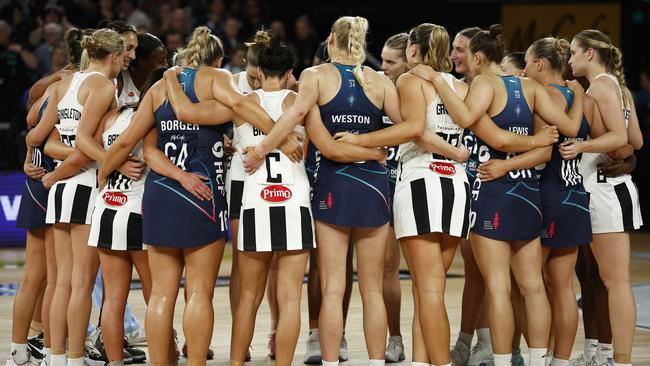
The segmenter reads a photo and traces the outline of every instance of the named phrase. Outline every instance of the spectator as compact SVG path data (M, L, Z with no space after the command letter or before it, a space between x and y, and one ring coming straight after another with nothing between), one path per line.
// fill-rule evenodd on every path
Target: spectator
M38 77L40 77L50 73L52 68L52 52L54 48L60 46L63 34L63 27L56 23L47 23L43 28L44 41L34 52L35 56L38 61L38 67L36 71Z
M229 56L229 61L225 68L233 74L236 74L245 70L244 60L246 53L247 48L244 46L239 46L234 49Z
M45 7L41 16L37 20L38 26L32 30L29 36L29 41L30 45L34 47L38 47L42 43L44 36L43 24L47 24L52 23L58 24L62 26L62 32L65 31L63 24L63 13L55 3L49 2Z
M642 131L647 138L650 138L650 67L646 65L641 71L639 77L639 85L640 89L634 93L635 104L640 125Z
M218 35L221 39L224 32L223 29L223 23L226 14L227 8L224 0L213 0L211 3L208 16L207 15L206 25L211 29L213 33Z
M284 23L280 20L275 20L271 21L269 28L269 33L274 37L280 37L284 45L290 49L294 55L297 55L297 51L295 45L289 41L288 37L286 33L286 28Z
M242 39L240 35L240 30L242 26L241 22L236 18L232 17L228 17L224 24L224 36L222 40L223 45L224 49L226 55L228 55L237 47L243 44Z
M243 37L242 38L246 39L250 37L257 31L265 27L266 21L262 15L261 4L260 6L259 0L246 0L244 4L244 9L243 13L244 19L244 25L240 31L240 33Z
M12 29L8 22L0 19L0 109L2 113L0 117L0 168L16 168L18 164L17 150L15 146L15 137L24 127L25 109L20 99L30 84L29 72L24 61L26 52L19 43L11 43Z
M151 19L143 12L139 8L139 0L122 0L120 6L121 13L121 17L128 23L133 26L140 31L148 31L151 27Z
M188 11L183 8L178 8L173 11L172 14L171 28L179 32L183 35L183 42L187 38L190 33L190 25L191 23Z
M165 45L167 49L168 60L168 64L173 64L172 59L175 52L180 48L184 47L184 40L183 35L179 32L175 30L172 30L166 34L165 39Z
M101 18L107 20L117 20L115 5L113 0L99 0L99 4L100 8Z
M296 54L297 61L296 66L294 69L294 75L298 78L301 72L312 65L314 55L320 44L316 36L310 20L307 15L302 15L295 22L296 43L297 55Z
M165 34L171 30L171 16L173 9L170 4L166 3L162 3L158 9L158 14L153 30L155 34L162 35L161 39L165 39Z
M61 46L56 46L58 47L53 48L52 52L51 65L51 70L47 73L54 73L64 68L68 64L67 53L65 47Z

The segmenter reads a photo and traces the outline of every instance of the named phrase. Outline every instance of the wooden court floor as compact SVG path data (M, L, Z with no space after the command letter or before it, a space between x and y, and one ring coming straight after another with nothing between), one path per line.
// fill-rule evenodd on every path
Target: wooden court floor
M231 319L228 298L228 287L216 287L213 304L215 309L215 323L212 341L212 347L215 352L215 360L207 362L211 365L227 365L231 327ZM349 365L367 365L368 359L362 329L362 308L357 283L355 283L348 318L346 332L350 357ZM452 345L459 331L463 280L463 269L462 260L458 251L447 280L446 303L451 325ZM633 234L632 242L631 277L633 284L650 283L650 234ZM255 366L274 364L266 357L270 318L266 299L261 306L258 314L255 333L251 347L252 361L248 364ZM410 365L411 338L410 329L413 310L410 280L401 280L402 294L401 329L408 358L400 365ZM13 296L0 296L0 356L3 363L9 353L11 337L10 333ZM634 344L633 359L635 365L650 365L650 331L637 328ZM302 314L302 328L293 364L302 365L308 329L307 314L307 294L305 285L303 289ZM145 307L141 291L131 291L129 301L135 313L140 320L144 319ZM0 284L15 283L19 281L22 272L21 268L1 268L0 273ZM184 303L181 295L177 301L174 323L179 333L181 345L183 341L181 318ZM572 357L577 357L583 349L584 334L580 324L574 347ZM228 276L230 271L230 257L227 252L222 265L220 276ZM4 255L20 257L21 252L15 253L0 253ZM527 355L525 343L522 339L522 354ZM92 320L97 321L97 311L93 308ZM576 279L574 288L579 292L579 287ZM182 357L179 363L186 364Z

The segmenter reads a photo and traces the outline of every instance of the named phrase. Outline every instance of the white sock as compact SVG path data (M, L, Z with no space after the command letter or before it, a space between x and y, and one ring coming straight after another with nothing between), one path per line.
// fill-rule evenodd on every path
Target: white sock
M491 347L491 341L490 332L489 328L481 328L476 330L478 341L486 345L490 345Z
M633 364L629 363L621 363L613 362L613 365L616 366L630 366Z
M551 366L568 366L569 364L569 360L564 360L556 358L553 358L551 364Z
M112 361L107 364L110 366L124 366L124 361L122 360L118 361Z
M322 366L337 366L339 365L339 361L331 361L333 362L322 360Z
M462 343L469 347L471 347L473 336L473 334L468 334L463 332L459 332L457 343Z
M604 359L613 358L613 348L611 343L600 343L600 341L597 345L596 356L600 359Z
M370 359L369 362L369 366L384 366L385 364L385 360L383 359Z
M51 348L48 348L44 347L43 350L44 355L45 353L45 357L44 359L45 365L49 366L51 362Z
M68 358L68 361L67 366L84 366L84 358L82 357L78 358Z
M594 339L585 339L584 355L587 360L591 360L596 354L597 349L598 345L598 340Z
M531 366L545 366L545 357L547 350L547 348L529 348L529 361L528 365Z
M310 329L309 332L310 335L314 334L315 336L319 336L319 329L317 328L312 328L314 329Z
M431 366L431 364L423 362L412 362L411 366Z
M438 366L451 366L451 363L446 363L448 364L440 365L435 365Z
M494 366L511 366L512 364L511 362L512 354L495 354L493 355L494 361Z
M52 354L50 358L51 358L51 362L50 366L67 366L67 358L65 354L56 355Z
M29 357L27 347L27 343L15 343L11 342L11 354L12 358L16 364L22 364L28 361Z

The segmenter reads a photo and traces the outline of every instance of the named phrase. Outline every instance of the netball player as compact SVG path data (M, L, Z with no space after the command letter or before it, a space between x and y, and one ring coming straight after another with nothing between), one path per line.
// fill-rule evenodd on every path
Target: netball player
M188 347L188 365L204 365L213 327L212 295L225 241L227 220L224 190L223 126L207 127L181 122L187 119L175 114L170 103L166 102L164 84L159 82L145 96L130 126L111 147L100 169L99 178L103 185L109 173L125 160L138 141L151 131L161 137L145 140L145 157L154 153L147 153L148 146L165 154L175 167L161 164L158 173L154 164L146 180L143 201L143 238L147 245L152 278L152 294L147 310L146 325L152 365L167 365L169 347L172 340L172 324L174 306L184 263L186 274L187 305L184 313L184 326ZM217 69L223 57L221 42L205 27L199 27L194 32L187 51L188 68L183 69L179 76L193 102L215 99L230 107L249 121L262 121L271 127L273 122L256 103L247 100L231 86L229 73ZM220 105L223 112L202 108L203 120L209 119L211 124L222 124L232 119L232 111ZM184 215L168 215L172 211L178 213L181 207L186 211Z
M97 193L96 186L96 170L94 162L88 162L75 174L69 178L57 182L49 192L47 222L54 223L55 251L57 262L57 284L51 308L52 346L52 365L65 365L65 356L66 317L61 316L68 307L70 311L68 330L69 341L68 348L69 363L76 365L84 364L83 355L86 328L90 311L89 296L76 296L90 292L98 263L96 250L87 247L90 218L94 200ZM82 122L92 124L93 120L101 118L114 101L115 88L112 81L122 67L123 61L124 42L118 34L111 30L99 30L83 40L84 54L89 61L88 68L83 72L74 74L71 79L60 82L54 89L45 117L43 128L39 133L28 137L28 143L32 146L48 134L57 122L56 126L62 141L72 148L76 146L77 131Z
M238 239L240 212L241 212L241 202L243 191L245 174L242 161L241 148L239 145L239 137L237 129L233 128L233 133L232 146L237 147L231 156L226 177L225 189L227 197L232 243L237 243ZM260 53L269 45L270 37L269 33L265 31L259 31L255 34L253 42L246 44L247 48L245 60L246 64L245 70L237 74L233 75L233 81L241 93L248 94L255 90L260 88L260 82L258 70ZM239 292L238 251L232 250L232 257L231 278L229 290L231 314L234 317L239 299ZM274 306L270 306L272 315L272 320L274 319L273 312ZM246 359L251 359L249 354ZM272 327L274 330L274 323Z
M471 361L473 365L487 360L491 362L492 358L492 352L488 321L484 301L485 286L472 251L469 240L461 239L460 245L464 266L464 283L462 299L460 331L456 342L451 351L451 357L454 365L461 366ZM475 27L471 27L464 29L457 33L452 43L451 58L454 64L454 71L462 76L464 81L469 85L474 77L469 69L467 54L469 50L469 40L482 29ZM474 146L475 137L470 130L465 130L463 138L463 144L470 149ZM469 167L467 171L470 184L472 184L475 172L470 168L479 165L470 158L467 164ZM472 349L472 339L476 330L478 340Z
M130 287L132 268L135 263L142 285L145 302L148 302L151 290L151 278L145 248L142 242L142 228L141 209L145 178L143 175L134 180L116 171L110 175L108 184L98 196L95 205L91 226L89 245L98 248L103 277L109 279L105 284L105 294L102 309L101 323L103 344L109 364L119 365L124 363L123 357L124 331L124 312ZM129 125L138 106L137 104L122 107L106 114L100 124L103 147L107 150ZM143 90L146 93L150 86L162 77L164 69L160 68L155 71ZM139 162L143 159L142 146L138 145L131 153ZM166 63L166 58L161 59Z
M322 300L322 296L319 271L318 270L318 255L316 250L312 250L310 254L307 290L308 294L309 328L308 338L306 342L306 349L303 360L304 364L320 364L322 360L320 345L320 334L318 326L318 321ZM353 272L353 245L349 245L346 262L346 286L343 298L343 323L344 329L339 350L339 361L344 362L348 360L348 350L347 341L345 335L345 328L351 297L353 282L352 276ZM305 167L311 184L313 184L314 173L316 160L320 155L313 143L307 139L305 143L306 147ZM329 61L329 56L327 50L327 39L320 44L314 56L313 66L316 66Z
M401 300L401 288L399 276L400 257L399 244L395 236L393 221L395 217L392 217L386 247L383 280L383 297L386 308L389 336L385 356L386 362L399 362L405 359L404 348L400 328ZM382 64L382 71L394 84L401 75L408 71L408 64L406 54L408 39L408 33L399 33L387 39L381 52ZM399 146L389 146L387 156L387 166L389 170L389 184L391 201L394 196L399 156ZM383 121L385 125L393 124L388 117L384 116ZM413 342L415 350L416 342ZM413 319L414 325L417 320Z
M630 248L628 231L637 229L642 225L637 190L629 174L615 178L601 176L597 165L608 160L605 154L584 154L580 166L584 179L585 188L590 194L590 209L593 240L590 246L599 265L599 273L607 289L611 327L614 347L613 362L617 365L631 364L631 357L636 315L635 301L629 282L629 256ZM588 92L593 98L600 111L604 123L611 138L618 141L619 146L629 143L635 149L639 149L643 142L630 94L625 85L622 63L622 56L619 49L613 46L609 37L596 30L585 30L576 35L571 42L571 57L569 61L575 77L584 76L591 83ZM590 140L577 142L568 142L561 146L560 151L565 159L572 158L581 152L602 153L606 138Z
M507 75L524 77L525 75L524 69L526 65L524 52L513 52L506 55L500 63L500 67L503 73Z
M386 338L386 315L381 292L381 276L389 216L388 178L386 169L370 157L366 162L355 164L342 164L335 162L338 154L329 150L330 144L317 141L310 133L310 138L325 157L317 163L312 206L319 245L319 266L323 299L319 320L323 365L337 364L342 332L342 300L345 289L345 257L340 254L347 252L350 237L354 235L357 249L359 277L364 309L364 327L371 365L383 364ZM301 75L300 90L295 102L278 121L270 135L244 158L251 170L260 166L267 153L277 146L283 136L294 128L295 123L305 116L316 103L330 135L340 131L370 132L380 127L383 107L392 119L399 120L395 90L388 79L361 65L365 58L365 36L368 25L366 19L359 17L341 17L334 23L328 42L328 52L332 62L308 69Z
M277 150L269 154L263 167L254 174L245 177L241 216L237 247L240 267L247 269L239 272L240 298L233 322L231 350L231 360L238 362L244 361L246 352L252 339L257 310L263 298L269 270L273 261L277 261L277 288L279 313L277 331L272 339L275 343L274 356L278 365L290 365L293 358L300 328L300 301L303 277L310 249L315 247L309 192L309 182L302 162L293 163L281 151ZM259 103L272 118L278 119L284 110L290 106L295 99L296 94L287 88L294 61L291 51L274 38L268 47L260 52L258 73L261 81L261 88L252 92L249 97ZM255 147L265 136L247 122L237 126L238 134L242 148ZM300 230L289 229L287 223L299 223ZM296 127L297 132L304 135L304 127Z
M44 144L38 147L28 148L24 166L24 170L28 177L18 213L17 226L27 228L25 272L14 302L12 328L12 355L9 362L20 364L37 361L32 359L39 354L48 358L51 352L50 341L49 311L56 280L56 264L54 256L53 229L45 222L48 194L41 181L42 176L54 169L54 160L46 154ZM53 89L52 83L44 84L48 80L54 82L52 78L43 78L40 83L47 89L30 91L30 95L36 98L27 115L28 128L34 128L42 118ZM73 27L65 35L66 47L70 61L65 74L59 74L59 78L69 77L78 65L82 50L81 44L82 31ZM29 322L37 309L37 297L44 290L41 309L43 329L43 349L39 351L29 346L27 337L30 329Z
M531 365L543 365L550 324L550 310L541 275L541 250L538 237L541 226L541 214L536 180L531 171L522 170L496 181L481 184L475 200L475 221L472 231L472 248L477 256L477 261L488 288L490 322L495 365L511 364L511 345L514 329L512 307L510 300L510 276L511 256L514 275L526 302ZM533 131L532 110L545 120L558 125L560 131L570 136L575 136L579 119L582 115L582 102L580 93L576 97L576 102L570 111L571 119L555 106L542 86L530 80L502 76L498 64L502 60L501 27L495 24L490 30L477 33L470 42L469 65L475 75L465 105L439 74L435 74L433 82L450 114L457 123L470 125L488 112L498 127L526 135ZM483 153L482 158L507 157L505 153L479 140L479 148Z

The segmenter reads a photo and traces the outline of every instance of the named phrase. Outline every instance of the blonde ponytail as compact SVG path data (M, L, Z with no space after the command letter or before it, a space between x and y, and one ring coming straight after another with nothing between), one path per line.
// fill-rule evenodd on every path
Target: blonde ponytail
M355 65L353 73L359 85L365 88L367 85L361 64L365 61L366 55L365 49L366 43L365 39L368 28L368 23L367 19L360 17L345 16L338 19L332 26L331 31L336 37L337 43L337 47L347 52Z
M186 53L187 65L190 67L197 68L204 65L214 65L218 60L222 59L224 54L223 47L220 40L216 36L212 35L210 29L204 26L200 26L194 30L191 41L187 44Z

